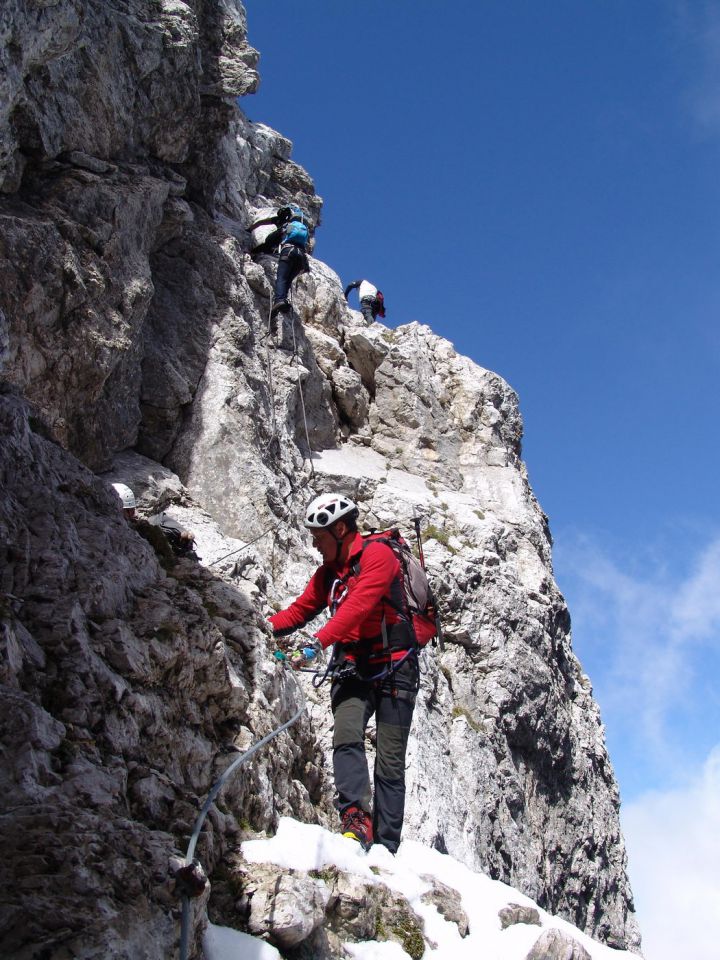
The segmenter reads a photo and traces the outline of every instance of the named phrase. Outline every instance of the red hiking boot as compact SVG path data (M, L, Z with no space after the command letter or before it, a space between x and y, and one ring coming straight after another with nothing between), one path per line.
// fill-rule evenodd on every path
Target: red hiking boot
M373 843L373 834L372 821L369 815L357 806L351 806L342 813L342 830L343 836L353 839L359 842L365 851L369 850Z

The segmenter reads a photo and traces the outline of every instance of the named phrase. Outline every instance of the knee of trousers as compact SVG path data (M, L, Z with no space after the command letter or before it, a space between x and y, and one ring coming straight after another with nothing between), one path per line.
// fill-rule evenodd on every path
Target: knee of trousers
M377 734L377 747L375 769L377 775L389 781L404 781L405 767L405 758L409 733L409 728L379 723Z
M363 744L364 736L366 704L359 698L348 698L337 705L334 710L333 748L348 744Z

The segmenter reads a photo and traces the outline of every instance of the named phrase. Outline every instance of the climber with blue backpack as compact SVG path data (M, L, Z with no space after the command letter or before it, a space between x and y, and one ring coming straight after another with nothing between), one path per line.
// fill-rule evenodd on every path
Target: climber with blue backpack
M280 208L277 213L255 221L250 228L252 241L252 255L267 253L278 253L278 261L271 316L281 312L287 312L290 308L288 296L292 282L301 273L309 271L306 249L309 238L309 231L304 213L297 205L291 204Z
M294 650L282 642L290 664L297 670L317 661L328 647L334 648L328 671L331 678L331 702L334 720L333 745L333 767L343 834L360 842L366 850L375 841L395 854L400 842L404 813L405 791L405 756L419 681L418 649L437 633L429 593L414 602L411 580L419 580L419 565L398 531L361 535L357 528L358 508L349 497L334 492L316 497L306 508L304 522L323 561L298 599L269 619L276 637L281 639L305 625L327 608L331 619ZM364 742L366 728L372 715L376 714L377 736L373 805Z

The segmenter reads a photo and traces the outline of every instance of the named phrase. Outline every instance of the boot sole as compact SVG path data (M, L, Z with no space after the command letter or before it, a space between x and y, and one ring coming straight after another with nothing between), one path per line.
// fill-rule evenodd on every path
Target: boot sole
M368 843L359 838L356 834L348 831L343 833L342 836L353 840L360 844L364 851L368 851L372 845L372 841Z

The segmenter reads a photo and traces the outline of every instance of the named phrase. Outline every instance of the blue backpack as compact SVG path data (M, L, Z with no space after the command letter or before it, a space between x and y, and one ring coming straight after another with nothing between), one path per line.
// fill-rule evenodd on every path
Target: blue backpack
M308 239L309 233L307 226L303 223L294 219L293 221L286 225L283 239L283 243L289 243L300 247L305 248Z

